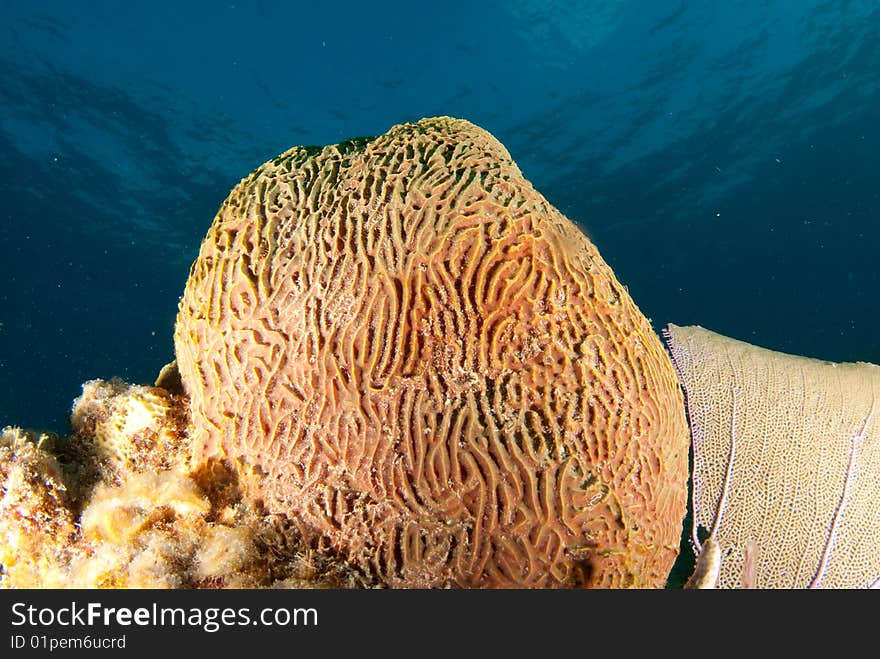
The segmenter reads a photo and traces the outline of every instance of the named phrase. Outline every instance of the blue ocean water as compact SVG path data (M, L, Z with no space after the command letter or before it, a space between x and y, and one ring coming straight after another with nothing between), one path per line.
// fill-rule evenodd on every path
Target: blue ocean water
M499 138L537 189L585 230L658 330L666 323L697 324L765 347L832 360L880 361L878 253L880 229L880 7L874 0L752 0L700 3L677 0L506 0L432 3L290 2L267 0L212 2L9 1L0 3L0 188L4 202L0 226L0 423L66 431L70 405L85 379L116 376L147 384L173 356L172 333L177 303L202 237L230 188L255 167L295 144L325 144L356 136L381 134L395 124L436 114L471 119Z

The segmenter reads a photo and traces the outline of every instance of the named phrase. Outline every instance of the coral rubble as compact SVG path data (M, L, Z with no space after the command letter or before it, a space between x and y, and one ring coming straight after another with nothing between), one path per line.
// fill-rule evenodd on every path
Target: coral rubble
M0 438L0 586L15 588L42 587L251 587L284 586L317 587L355 585L357 576L326 559L315 568L310 554L302 550L294 530L258 508L238 501L237 491L222 468L203 465L197 473L187 470L187 398L170 394L160 387L131 386L119 381L92 380L83 385L83 394L74 402L71 438L57 439L7 426Z

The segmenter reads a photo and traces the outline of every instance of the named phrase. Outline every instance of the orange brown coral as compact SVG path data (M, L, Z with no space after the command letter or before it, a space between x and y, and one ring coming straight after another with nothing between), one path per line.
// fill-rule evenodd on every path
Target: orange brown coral
M178 366L192 406L194 462L222 458L259 477L248 480L248 496L297 521L316 543L390 586L662 586L676 555L685 508L688 440L682 400L673 369L649 323L584 234L532 188L497 139L464 120L437 118L398 126L378 138L313 149L295 147L244 178L223 204L191 269L174 334Z

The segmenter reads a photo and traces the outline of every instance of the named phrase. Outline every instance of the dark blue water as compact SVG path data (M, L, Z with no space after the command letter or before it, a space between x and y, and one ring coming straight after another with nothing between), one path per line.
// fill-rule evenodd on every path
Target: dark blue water
M295 144L322 144L384 132L395 123L443 113L469 119L498 136L539 191L586 230L654 325L695 323L770 348L827 359L880 361L880 265L880 9L875 1L778 0L705 3L664 0L622 2L498 0L493 2L379 3L203 2L21 2L0 3L0 409L0 426L8 423L66 431L69 405L86 379L116 375L147 384L173 355L172 328L187 272L217 208L233 185L257 165Z

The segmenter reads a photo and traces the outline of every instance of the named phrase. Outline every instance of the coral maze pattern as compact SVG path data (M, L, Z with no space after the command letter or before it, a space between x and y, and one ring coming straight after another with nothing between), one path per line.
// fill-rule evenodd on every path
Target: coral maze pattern
M340 554L389 586L662 586L676 555L686 498L687 436L681 395L670 363L650 325L587 238L530 186L500 142L467 121L438 118L395 127L383 136L315 149L294 147L241 181L221 207L193 266L180 309L175 337L180 372L192 402L195 460L227 456L262 474L255 496L303 523L323 547Z

